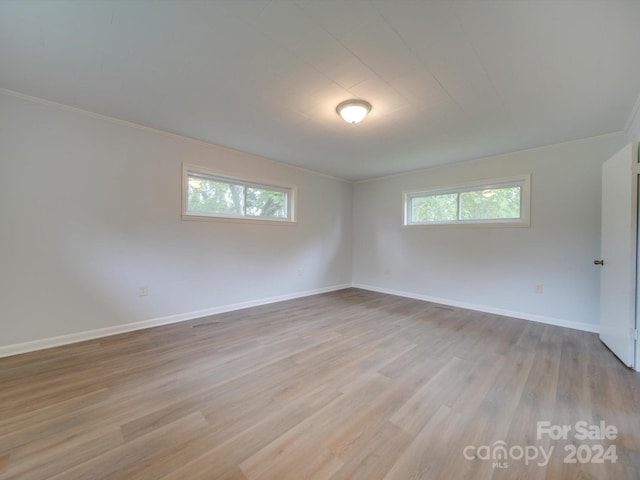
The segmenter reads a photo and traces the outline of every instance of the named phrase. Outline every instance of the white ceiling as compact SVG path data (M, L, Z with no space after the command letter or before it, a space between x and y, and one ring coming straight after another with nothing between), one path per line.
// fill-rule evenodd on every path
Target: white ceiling
M0 87L14 91L230 147L348 179L356 180L624 130L640 90L640 0L584 1L533 1L285 0L149 1L24 1L0 0ZM336 104L351 97L367 99L374 108L362 124L348 125L335 113Z

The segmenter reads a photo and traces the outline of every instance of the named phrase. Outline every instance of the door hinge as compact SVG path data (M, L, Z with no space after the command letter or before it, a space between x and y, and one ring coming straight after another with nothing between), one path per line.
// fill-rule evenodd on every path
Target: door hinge
M640 175L640 163L634 163L633 172L633 174Z
M631 339L637 341L638 341L639 338L638 329L630 329Z

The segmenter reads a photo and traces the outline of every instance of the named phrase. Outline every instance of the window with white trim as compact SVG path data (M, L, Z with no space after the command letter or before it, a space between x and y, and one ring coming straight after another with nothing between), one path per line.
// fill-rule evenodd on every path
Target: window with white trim
M183 165L183 217L196 219L211 218L291 223L295 222L295 214L294 207L296 186L277 184L260 180L231 176L199 167Z
M530 174L514 177L485 180L467 184L437 187L403 193L404 215L404 226L450 225L481 225L528 226L530 222Z

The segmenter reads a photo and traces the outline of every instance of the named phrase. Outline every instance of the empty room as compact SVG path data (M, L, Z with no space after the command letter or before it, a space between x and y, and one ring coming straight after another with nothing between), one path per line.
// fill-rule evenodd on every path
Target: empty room
M0 2L0 480L142 479L147 480L337 480L640 479L640 348L638 338L638 180L640 173L640 2L636 0L440 0L4 0Z

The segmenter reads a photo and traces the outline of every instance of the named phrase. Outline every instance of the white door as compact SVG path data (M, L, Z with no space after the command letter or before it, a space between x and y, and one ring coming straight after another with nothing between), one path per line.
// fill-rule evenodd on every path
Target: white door
M637 368L635 357L636 342L633 337L636 326L636 295L638 200L638 143L630 143L603 164L602 173L601 291L600 306L600 338L626 365Z

